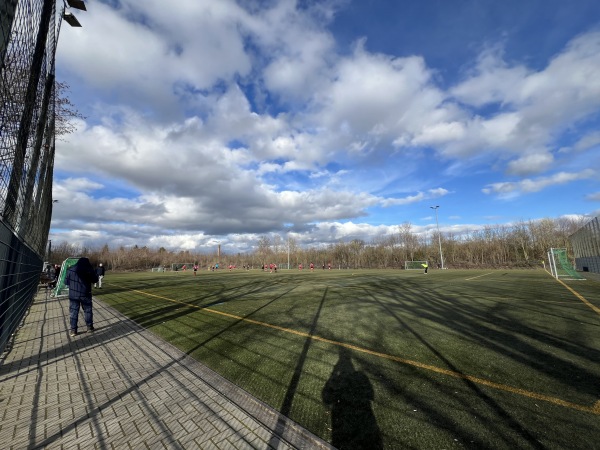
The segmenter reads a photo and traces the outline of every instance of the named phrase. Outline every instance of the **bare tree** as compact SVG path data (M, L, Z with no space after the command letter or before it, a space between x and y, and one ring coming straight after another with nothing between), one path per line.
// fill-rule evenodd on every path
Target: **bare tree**
M521 222L512 227L491 225L475 231L468 231L459 235L450 233L442 234L445 260L452 267L458 268L479 267L539 267L549 248L566 248L572 253L569 236L582 226L580 221L564 219L544 219L537 221ZM318 266L331 262L333 267L350 268L373 268L402 267L405 259L437 261L439 254L436 236L431 241L424 235L419 236L412 233L410 223L406 222L401 228L402 232L391 236L380 236L369 242L357 239L347 242L338 242L325 247L312 247L300 248L295 239L289 238L290 253L293 265L314 263ZM159 265L168 266L171 262L188 263L204 261L206 265L215 260L216 254L199 254L186 251L170 251L162 247L158 249L134 246L126 248L111 249L105 244L100 250L63 243L53 246L52 262L60 262L70 256L88 256L94 262L105 262L110 269L125 270L145 270ZM222 255L222 263L239 265L244 263L261 264L275 262L280 263L284 260L273 260L273 256L284 257L285 244L281 238L272 240L266 236L260 236L255 251L246 255Z
M0 123L0 131L4 134L13 134L17 132L20 125L22 106L25 102L27 90L28 76L30 68L23 66L27 61L20 62L12 58L8 58L5 65L11 67L11 70L5 72L8 78L6 82L0 84L1 89L0 96L5 106L2 110L4 114ZM54 111L55 136L62 136L73 133L76 129L72 119L85 119L86 117L81 113L77 109L69 98L70 88L66 82L61 82L51 79L54 83L54 99L55 113Z
M258 242L257 252L261 260L261 264L268 263L268 260L271 253L271 243L270 239L266 236L261 236Z
M73 133L75 130L75 126L73 123L73 119L87 119L84 115L79 112L69 98L70 91L68 83L55 81L56 96L55 105L56 109L55 114L55 135L58 137Z

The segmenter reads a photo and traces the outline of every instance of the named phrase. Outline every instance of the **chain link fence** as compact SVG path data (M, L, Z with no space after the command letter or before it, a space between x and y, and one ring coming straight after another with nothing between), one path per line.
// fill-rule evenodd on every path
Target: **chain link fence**
M0 239L0 353L4 350L10 337L14 332L32 301L40 280L50 224L52 209L52 183L55 143L55 87L54 62L57 34L56 0L0 0Z

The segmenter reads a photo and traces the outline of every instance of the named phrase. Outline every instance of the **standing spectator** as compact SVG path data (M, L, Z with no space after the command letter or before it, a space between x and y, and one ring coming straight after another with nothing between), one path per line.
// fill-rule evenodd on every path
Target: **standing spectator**
M57 272L55 266L49 264L47 267L47 276L49 280L48 285L49 288L54 288L56 285Z
M66 275L65 282L69 288L70 314L70 335L75 337L78 333L78 318L80 306L84 312L84 319L87 326L87 331L90 332L94 331L93 321L92 300L92 283L98 282L98 276L87 258L80 258L75 265L69 268Z
M94 287L98 286L100 289L102 286L102 281L104 277L105 273L105 268L104 268L102 263L100 263L96 269L96 273L98 277L98 281L96 285L96 283L94 283Z
M198 270L198 266L196 263L193 267L194 276L196 276Z

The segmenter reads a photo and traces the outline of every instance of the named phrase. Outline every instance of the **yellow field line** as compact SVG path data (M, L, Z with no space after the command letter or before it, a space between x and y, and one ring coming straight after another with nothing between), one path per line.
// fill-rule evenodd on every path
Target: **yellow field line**
M162 299L237 320L252 324L277 330L329 344L350 349L396 362L452 377L465 380L495 389L550 403L564 407L597 415L600 415L600 401L598 401L592 406L583 405L571 402L558 398L498 383L485 379L473 376L408 359L386 354L350 344L337 341L304 332L259 321L228 313L183 302L173 299L137 290L131 291L145 295Z
M582 304L577 304L572 301L573 300L567 301L553 301L539 300L535 300L533 301L538 302L552 304L563 304L572 306L578 306L583 307L586 305Z
M489 275L494 273L495 272L492 272L488 273L481 275L465 279L466 280L471 280L485 276Z
M580 300L587 306L600 315L600 308L597 307L590 302L584 297L565 283L561 280L559 279L555 279L560 283L574 295Z

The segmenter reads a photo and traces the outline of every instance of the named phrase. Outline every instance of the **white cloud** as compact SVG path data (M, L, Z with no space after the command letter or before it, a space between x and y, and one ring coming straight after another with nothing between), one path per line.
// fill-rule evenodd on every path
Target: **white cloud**
M371 146L378 138L395 139L406 133L413 135L426 125L446 119L451 115L441 105L444 100L444 93L436 88L431 81L432 74L427 68L423 59L419 57L395 58L384 55L368 53L364 48L364 43L358 43L355 52L351 57L340 59L333 72L334 78L329 86L324 86L324 90L315 94L315 100L320 109L317 119L329 133L337 133L351 142L358 136L371 140Z
M516 182L502 182L489 184L481 191L487 194L498 194L504 197L509 197L526 193L531 193L540 191L551 186L569 183L573 181L591 178L595 173L593 170L589 169L578 173L574 173L560 172L554 175L547 177L540 177L536 179L526 179Z
M231 77L235 73L246 74L250 68L250 60L244 49L243 37L238 27L247 18L247 14L232 1L226 0L215 2L207 0L179 1L175 7L165 7L164 2L153 0L144 1L143 8L139 2L122 0L118 9L97 1L91 6L89 14L85 14L85 27L78 31L76 38L61 40L61 62L93 84L113 89L136 89L154 97L165 91L159 86L179 80L189 83L199 89L211 87L218 79ZM80 64L84 60L91 63Z
M600 146L600 131L593 131L584 135L578 140L575 143L572 147L564 147L560 149L560 153L580 152L584 152L596 147Z
M541 153L536 153L525 155L517 159L510 162L507 167L507 173L511 175L516 175L520 176L541 173L550 167L554 160L552 154L545 152L539 152Z
M461 103L477 108L491 104L497 104L498 112L485 119L476 115L465 121L461 127L453 126L461 131L458 142L451 133L445 142L441 139L437 141L443 154L466 156L474 152L485 151L511 155L541 149L537 155L528 156L529 162L522 160L509 163L508 172L518 174L540 172L548 168L551 161L548 152L554 147L554 139L561 131L597 110L600 104L600 83L592 74L600 71L600 32L590 32L573 39L564 51L555 56L543 70L535 72L519 65L511 66L503 60L503 53L496 49L484 52L471 75L448 92ZM518 169L526 165L531 167L522 172Z
M404 205L420 202L429 199L439 198L449 194L448 190L441 188L437 188L435 189L431 189L426 192L420 192L414 195L413 195L398 199L399 198L392 198L382 199L380 203L384 206L389 207L387 206Z
M510 67L503 59L504 54L502 46L494 46L483 51L470 75L466 80L450 89L450 94L459 101L471 106L480 107L492 103L503 105L511 102L516 91L530 73L526 67L520 66Z
M166 246L205 246L217 234L238 233L248 238L280 229L285 222L319 231L318 236L327 240L326 226L335 226L335 236L376 235L377 227L345 221L368 220L372 210L393 206L406 207L450 194L447 189L430 187L448 179L485 168L515 176L517 181L491 183L482 192L505 196L536 192L553 185L591 177L589 161L579 157L600 142L596 132L589 133L563 152L570 151L569 167L559 174L521 180L517 177L547 174L563 162L554 159L560 136L600 110L600 81L593 75L600 72L600 33L582 33L538 71L510 61L499 47L484 51L465 79L446 90L439 81L443 74L429 67L422 55L400 56L368 51L365 40L358 40L349 53L342 52L328 27L340 2L330 1L300 6L297 1L241 2L230 0L183 0L174 8L158 0L121 0L118 7L99 2L90 5L83 30L68 30L73 39L61 39L58 64L89 91L93 119L76 122L77 131L57 147L55 166L60 175L53 191L61 206L55 208L53 228L78 223L72 238L82 239L86 232L97 241L110 231L127 243L141 237ZM443 179L428 170L432 157L443 160ZM129 193L104 196L115 183ZM393 198L380 192L403 192Z
M412 141L413 144L418 145L425 145L434 146L438 144L446 144L450 142L457 142L466 137L467 131L464 123L455 121L453 122L442 122L424 126L419 135L416 136Z
M86 192L99 190L105 187L101 184L84 178L68 178L53 184L54 189L55 193L53 196L54 199L57 199L61 197L65 197L67 192L76 191Z

